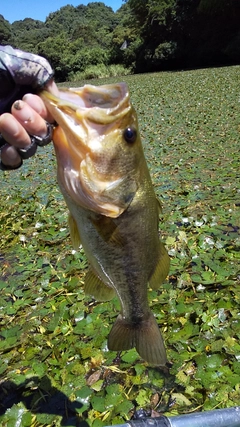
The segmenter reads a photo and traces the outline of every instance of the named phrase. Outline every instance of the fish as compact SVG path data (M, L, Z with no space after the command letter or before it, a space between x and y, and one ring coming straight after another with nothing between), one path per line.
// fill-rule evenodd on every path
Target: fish
M85 276L84 291L99 301L107 301L117 296L120 302L121 310L108 336L108 350L119 352L135 348L141 357L150 364L164 366L167 362L166 350L160 330L155 318L149 307L148 296L148 287L157 290L167 277L169 270L169 256L159 237L159 215L162 207L156 197L142 146L136 112L131 102L128 86L124 82L97 86L87 84L79 88L59 88L59 98L46 91L41 92L41 97L58 125L53 132L53 141L56 154L58 183L69 210L69 221L70 235L75 249L82 245L89 263L89 270Z

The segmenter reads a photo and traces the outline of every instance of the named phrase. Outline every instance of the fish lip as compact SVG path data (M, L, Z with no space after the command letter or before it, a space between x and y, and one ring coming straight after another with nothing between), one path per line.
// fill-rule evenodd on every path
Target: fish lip
M86 85L79 88L60 88L60 97L56 96L46 91L42 91L40 95L47 104L49 106L53 106L58 114L59 124L64 128L64 122L67 126L66 116L75 118L76 122L81 124L84 120L88 120L93 123L102 125L110 124L114 121L120 119L127 114L131 107L129 100L129 93L127 85L124 82L115 84L99 86Z

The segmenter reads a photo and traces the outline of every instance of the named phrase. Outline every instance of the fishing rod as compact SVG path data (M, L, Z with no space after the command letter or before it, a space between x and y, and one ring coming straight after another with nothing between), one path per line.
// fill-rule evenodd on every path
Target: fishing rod
M116 425L110 427L240 427L240 406L236 407L200 412L172 417L160 416L161 417L138 419L140 420L130 420L123 424Z

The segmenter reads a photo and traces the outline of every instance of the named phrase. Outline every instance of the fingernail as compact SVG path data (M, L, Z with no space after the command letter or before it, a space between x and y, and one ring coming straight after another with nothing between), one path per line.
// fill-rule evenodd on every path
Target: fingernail
M15 101L14 105L13 105L16 110L21 110L23 106L21 101L19 100L17 101Z
M25 102L29 100L35 99L36 97L36 95L29 93L25 94L23 97L23 101L25 101Z
M30 94L28 94L24 95L23 100L25 102L34 110L39 114L42 116L43 116L45 112L45 108L43 102L37 95L28 93Z

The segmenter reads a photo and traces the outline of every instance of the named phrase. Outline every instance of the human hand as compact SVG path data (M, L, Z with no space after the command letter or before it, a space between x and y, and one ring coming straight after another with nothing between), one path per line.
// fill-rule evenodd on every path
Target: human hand
M4 145L1 150L1 157L2 169L15 169L21 166L22 162L22 159L30 157L35 154L38 145L45 145L51 141L52 133L52 127L51 123L54 123L54 120L46 108L45 105L40 97L30 93L23 96L22 100L18 100L14 102L11 109L11 113L3 113L0 117L0 133L4 139L8 144ZM58 88L53 80L46 85L45 89L56 95L58 94Z
M54 73L50 65L46 59L40 56L27 52L12 48L11 46L0 46L0 150L1 156L0 169L4 170L17 168L22 165L22 160L30 157L35 154L38 145L41 146L45 145L51 141L52 132L54 120L48 112L42 100L36 94L42 89L47 90L55 95L58 95L58 90L53 78Z

